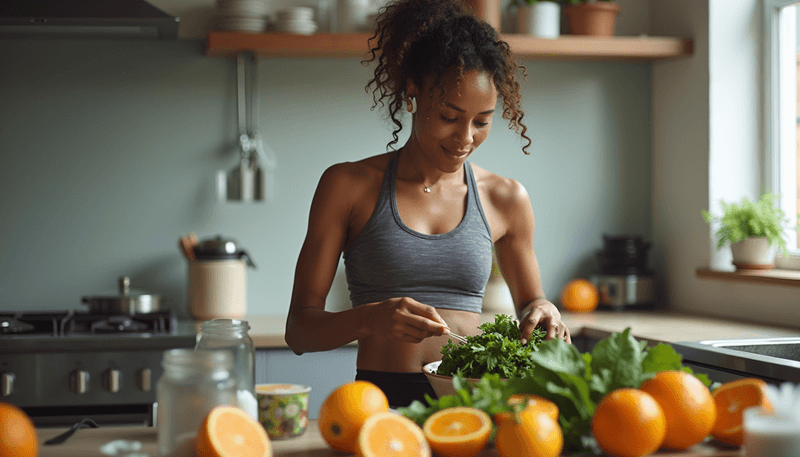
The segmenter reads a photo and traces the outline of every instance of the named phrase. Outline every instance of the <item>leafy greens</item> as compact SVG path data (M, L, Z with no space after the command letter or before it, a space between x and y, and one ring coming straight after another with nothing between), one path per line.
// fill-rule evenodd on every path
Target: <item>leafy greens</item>
M458 395L442 397L436 400L426 396L427 406L417 400L407 408L401 408L400 412L420 424L434 412L453 406L475 406L491 414L512 409L504 403L511 394L535 394L553 401L559 407L559 422L564 434L566 452L580 451L597 454L598 449L591 435L591 420L596 406L605 395L618 388L625 387L637 388L645 381L661 371L680 370L692 373L691 369L682 365L682 357L670 345L661 343L648 348L645 341L637 342L628 329L599 341L590 352L581 353L575 346L556 339L542 342L528 355L535 367L525 376L515 376L506 381L501 380L497 374L484 375L474 387L457 375L453 381ZM711 387L711 382L704 374L695 374L707 387Z
M546 336L545 331L539 328L534 329L529 342L525 345L520 344L521 331L517 323L509 315L501 314L495 316L495 321L481 324L477 327L484 332L480 336L467 336L467 343L461 344L455 344L451 341L441 348L442 360L436 374L447 376L459 375L467 378L479 378L486 373L499 374L501 378L507 378L529 375L533 367L531 355Z

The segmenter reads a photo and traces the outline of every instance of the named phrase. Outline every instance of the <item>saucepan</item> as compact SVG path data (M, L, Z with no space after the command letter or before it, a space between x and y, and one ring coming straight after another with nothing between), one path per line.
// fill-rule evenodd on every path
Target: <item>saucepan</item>
M135 290L130 288L130 278L126 276L118 278L118 294L111 293L82 297L82 303L88 306L90 312L101 314L126 314L149 313L158 311L161 303L161 296Z

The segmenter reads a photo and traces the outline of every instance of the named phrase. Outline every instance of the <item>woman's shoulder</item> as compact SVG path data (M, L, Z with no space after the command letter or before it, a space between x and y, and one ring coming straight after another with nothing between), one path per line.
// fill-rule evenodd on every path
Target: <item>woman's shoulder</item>
M471 163L477 186L482 196L487 196L493 205L499 207L504 207L529 204L530 200L528 193L523 184L512 178L501 176L472 163Z
M356 161L350 162L342 162L331 165L325 171L320 179L320 188L326 188L333 189L342 187L351 191L358 188L368 187L378 180L382 181L384 172L387 166L389 158L389 154L380 154Z

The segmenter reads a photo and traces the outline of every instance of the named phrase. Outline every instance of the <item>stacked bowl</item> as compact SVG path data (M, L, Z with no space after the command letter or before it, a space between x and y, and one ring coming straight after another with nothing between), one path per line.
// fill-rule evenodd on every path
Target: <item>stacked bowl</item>
M311 35L317 30L318 26L314 20L314 10L309 7L293 7L277 11L275 22L276 31L286 33L306 35Z
M268 6L265 0L217 0L216 5L216 28L222 30L243 31L247 32L260 33L265 31L267 24L266 17Z

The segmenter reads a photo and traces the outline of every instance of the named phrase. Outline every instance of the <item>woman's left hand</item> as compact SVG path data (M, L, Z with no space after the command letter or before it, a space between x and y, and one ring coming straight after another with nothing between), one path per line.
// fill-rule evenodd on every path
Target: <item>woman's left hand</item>
M529 341L533 331L536 327L540 327L546 330L546 340L557 338L561 339L568 343L571 343L571 336L568 328L561 319L561 314L553 303L544 298L540 298L531 302L520 314L522 317L519 324L522 333L521 338L522 343L525 344Z

